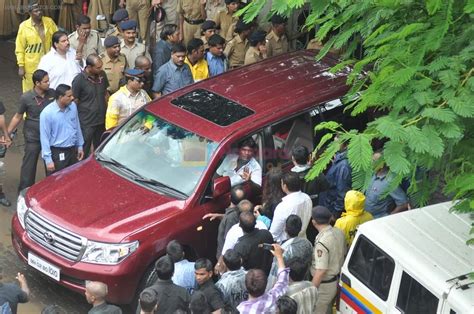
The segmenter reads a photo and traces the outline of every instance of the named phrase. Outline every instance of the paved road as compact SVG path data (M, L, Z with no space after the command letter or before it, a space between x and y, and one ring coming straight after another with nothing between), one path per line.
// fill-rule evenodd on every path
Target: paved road
M23 136L21 132L22 126L20 126L18 134L14 141L14 145L8 150L5 160L7 173L4 184L4 189L8 197L13 203L11 207L7 208L0 206L0 265L3 269L3 277L2 282L8 282L15 281L16 272L23 272L27 278L31 292L31 302L19 306L18 314L40 313L43 308L50 304L57 304L64 308L67 313L86 313L90 308L83 296L68 290L56 284L25 265L17 256L11 245L11 221L16 209L17 188L19 181L19 172L23 148ZM14 54L14 41L0 41L0 100L4 102L7 111L6 116L8 122L14 114L21 91L21 82L17 74L17 69ZM42 163L38 168L37 179L44 178L44 169Z

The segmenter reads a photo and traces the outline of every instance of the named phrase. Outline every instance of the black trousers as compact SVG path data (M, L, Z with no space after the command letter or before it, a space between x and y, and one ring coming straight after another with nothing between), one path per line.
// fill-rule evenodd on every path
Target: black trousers
M32 186L35 182L37 167L38 159L40 155L41 149L41 145L39 141L35 142L35 141L25 142L24 154L21 167L20 177L20 181L18 191L20 191L28 187Z
M78 162L77 155L77 148L75 147L61 148L55 147L51 147L52 159L54 163L55 169L53 172L46 171L48 176L54 173L74 164Z
M100 143L102 134L103 134L105 130L105 126L103 123L102 125L92 126L85 126L81 128L83 137L84 139L84 144L83 148L84 152L84 158L88 157L91 149L91 145L93 145L94 149L96 149Z

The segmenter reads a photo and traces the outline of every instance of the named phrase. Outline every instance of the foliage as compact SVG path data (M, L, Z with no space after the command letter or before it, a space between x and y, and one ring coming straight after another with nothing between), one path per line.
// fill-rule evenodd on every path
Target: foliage
M367 178L372 171L371 162L372 149L369 144L376 140L384 143L384 159L396 177L409 179L411 183L409 190L416 205L423 205L431 201L432 193L441 189L447 197L460 200L454 208L461 212L474 212L474 73L474 0L361 0L357 1L337 0L311 0L309 4L310 12L304 27L316 30L316 38L326 44L316 57L320 59L332 48L341 49L341 63L332 69L334 73L350 64L353 69L346 82L352 87L347 99L356 99L346 105L346 111L355 116L365 113L371 113L378 117L362 131L346 130L336 123L329 123L315 128L339 134L338 141L349 142L348 153L350 164L355 169L353 179L355 186L362 189L367 186ZM314 177L326 169L332 155L336 152L335 144L330 144L315 164L309 176ZM301 4L300 0L272 1L272 11L289 15ZM250 12L258 13L253 5L263 6L264 0L257 0L245 8ZM363 54L355 57L356 51L361 49Z

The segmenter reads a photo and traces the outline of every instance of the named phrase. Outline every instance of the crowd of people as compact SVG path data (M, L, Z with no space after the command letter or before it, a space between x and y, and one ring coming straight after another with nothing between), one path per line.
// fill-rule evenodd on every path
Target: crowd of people
M4 118L5 108L0 101L0 158L12 142L12 135L23 120L24 126L25 149L21 169L19 191L34 184L38 157L42 157L48 175L65 168L88 156L100 142L103 132L118 125L140 107L154 98L167 94L194 82L220 74L230 69L253 63L289 51L289 46L285 31L286 18L276 14L271 19L271 29L267 32L234 16L240 5L239 1L229 0L212 2L184 0L152 3L163 15L153 31L161 30L160 39L153 45L147 44L148 23L133 6L134 1L128 0L125 9L119 9L113 15L114 26L103 41L97 31L91 29L91 17L79 15L76 20L76 30L70 34L58 29L54 21L42 14L41 7L36 4L29 5L30 18L21 24L16 40L16 53L23 90L18 109L8 124ZM352 172L347 156L347 146L343 144L325 174L311 181L305 179L312 165L312 158L308 148L300 145L292 149L293 168L288 173L276 168L268 171L264 182L262 168L254 157L256 143L250 138L240 142L239 153L227 155L215 175L231 177L231 206L222 213L208 213L203 219L219 220L216 257L201 258L193 262L186 259L182 245L174 240L168 243L167 254L157 260L154 271L157 279L140 293L138 313L330 313L336 297L338 280L345 255L354 238L358 225L369 220L408 209L408 199L403 185L385 194L394 181L383 161L383 151L374 155L375 172L366 193L352 190ZM89 313L121 313L120 308L106 303L107 285L100 282L87 282L85 295L92 308ZM13 313L18 302L27 302L29 292L23 275L18 274L20 288L0 283L0 304L9 303ZM253 204L247 197L243 183L263 188L261 204ZM0 185L0 205L10 205ZM5 167L0 159L0 176Z

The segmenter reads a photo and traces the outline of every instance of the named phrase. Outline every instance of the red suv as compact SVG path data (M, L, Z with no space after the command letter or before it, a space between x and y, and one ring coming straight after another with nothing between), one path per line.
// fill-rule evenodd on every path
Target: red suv
M104 141L93 156L82 162L50 176L19 195L17 212L12 221L12 241L15 249L22 260L67 288L83 293L86 280L97 280L109 284L109 302L121 304L130 303L143 286L157 259L164 254L166 244L172 239L176 239L185 246L188 256L210 257L215 255L217 222L201 219L206 213L223 212L229 204L230 181L228 177L216 178L215 173L226 154L233 151L241 139L252 137L258 145L255 157L263 169L263 176L273 166L287 166L291 163L289 153L294 145L300 144L313 148L318 139L313 136L313 126L329 117L341 121L345 119L339 99L349 90L345 83L349 69L335 75L327 70L337 62L329 57L320 62L314 62L315 51L299 51L272 58L250 66L246 66L189 86L149 103L133 114Z

